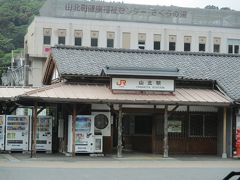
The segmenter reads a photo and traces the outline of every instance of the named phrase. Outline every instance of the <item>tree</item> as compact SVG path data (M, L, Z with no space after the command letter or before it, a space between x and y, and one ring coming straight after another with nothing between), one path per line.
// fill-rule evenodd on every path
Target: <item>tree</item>
M7 54L12 51L11 50L24 47L24 37L27 28L34 16L38 14L40 8L46 0L0 0L0 51L2 55L1 56L0 66L2 66L3 61L6 61L6 63L9 63L10 61L9 57L4 55Z
M12 43L12 39L7 38L0 33L0 50L3 51L7 52L14 48L14 45Z

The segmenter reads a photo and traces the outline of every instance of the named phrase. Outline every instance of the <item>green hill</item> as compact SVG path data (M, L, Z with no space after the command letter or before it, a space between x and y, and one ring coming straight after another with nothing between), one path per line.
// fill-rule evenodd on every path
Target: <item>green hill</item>
M24 44L24 37L27 28L34 16L38 14L40 8L46 0L0 0L0 69L1 67L0 72L1 71L7 66L10 64L11 55L10 55L12 50L17 50L15 49L23 48Z

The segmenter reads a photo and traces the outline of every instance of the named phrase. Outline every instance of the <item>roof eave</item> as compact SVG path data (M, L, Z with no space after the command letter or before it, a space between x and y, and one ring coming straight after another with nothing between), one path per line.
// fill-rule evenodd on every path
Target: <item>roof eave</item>
M208 106L215 106L224 107L229 106L233 103L231 101L227 102L203 102L179 101L159 101L139 100L134 100L136 101L130 100L126 100L104 99L93 99L73 98L55 98L45 97L27 96L20 96L19 95L18 100L23 101L29 101L29 100L41 102L46 102L51 103L55 102L60 103L71 103L75 102L82 103L101 103L120 104L132 104L147 105L145 104L152 105L186 105L184 106L189 105Z

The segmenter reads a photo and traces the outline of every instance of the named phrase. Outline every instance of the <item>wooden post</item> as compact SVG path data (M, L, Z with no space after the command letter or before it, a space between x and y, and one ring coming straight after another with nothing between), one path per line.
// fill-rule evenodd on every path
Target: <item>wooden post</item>
M119 111L118 122L118 140L117 153L117 157L120 158L122 157L122 106L120 103L119 107Z
M75 156L75 143L76 129L76 104L74 104L73 107L72 122L72 156Z
M168 105L165 105L164 116L164 142L163 153L164 151L163 156L164 158L168 158Z
M156 134L157 121L156 123L157 119L156 106L157 105L154 105L154 109L153 112L154 110L152 121L152 153L156 153L156 136L157 132Z
M33 142L32 145L32 156L34 156L35 158L36 154L36 146L37 130L37 102L34 103L33 116L33 123L32 121L33 125L32 128L33 128L32 132L33 134L32 139L33 137L32 142Z
M227 138L227 130L226 126L227 122L227 107L224 107L223 122L223 149L222 158L227 158L227 152L226 154L227 150L227 140L226 142Z

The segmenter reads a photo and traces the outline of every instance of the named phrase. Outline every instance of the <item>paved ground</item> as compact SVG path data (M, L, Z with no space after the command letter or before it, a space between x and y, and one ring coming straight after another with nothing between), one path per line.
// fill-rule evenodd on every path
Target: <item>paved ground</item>
M165 159L157 155L144 155L140 154L132 155L125 155L124 158L119 159L114 156L100 157L79 156L75 157L67 157L60 154L38 154L36 158L30 158L30 154L0 154L0 180L27 180L29 179L36 180L40 179L49 180L55 179L60 180L90 180L94 179L103 180L148 180L154 180L158 179L169 180L203 180L217 180L222 178L231 171L240 171L240 159L222 159L218 157L204 156L206 157L193 157L189 156L181 157L173 157Z

